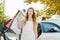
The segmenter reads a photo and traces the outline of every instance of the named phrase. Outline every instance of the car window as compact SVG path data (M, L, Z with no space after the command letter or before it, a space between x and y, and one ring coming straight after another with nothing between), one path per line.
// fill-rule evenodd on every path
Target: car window
M60 28L57 24L49 22L44 22L42 23L43 29L43 31L48 33L49 32L60 32Z

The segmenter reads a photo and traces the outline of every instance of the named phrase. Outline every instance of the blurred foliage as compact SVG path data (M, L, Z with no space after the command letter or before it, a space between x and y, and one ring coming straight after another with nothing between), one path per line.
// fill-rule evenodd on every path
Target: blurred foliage
M30 4L31 4L31 2L37 3L36 2L39 0L26 0L23 2Z
M44 12L41 10L36 10L36 17L43 15Z
M25 0L27 4L28 3L31 4L31 2L37 3L38 1L42 4L48 5L47 6L48 8L48 6L50 7L46 10L45 14L49 13L47 14L49 15L53 15L57 13L59 16L60 14L60 0ZM47 17L49 17L48 15Z
M0 26L1 28L8 19L8 17L4 15L4 4L2 3L0 3Z

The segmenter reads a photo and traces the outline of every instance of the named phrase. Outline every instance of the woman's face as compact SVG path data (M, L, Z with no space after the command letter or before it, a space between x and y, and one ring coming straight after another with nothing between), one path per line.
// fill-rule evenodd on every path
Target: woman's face
M28 16L32 16L33 14L33 9L29 9L28 12Z

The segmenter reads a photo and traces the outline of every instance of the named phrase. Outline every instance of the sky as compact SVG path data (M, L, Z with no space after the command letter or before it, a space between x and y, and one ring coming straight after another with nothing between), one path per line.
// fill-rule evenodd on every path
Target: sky
M5 0L5 10L4 8L5 12L4 10L5 15L9 17L9 18L13 18L17 11L20 10L22 11L23 9L27 9L26 10L30 7L32 7L36 10L44 10L44 8L46 5L38 3L40 2L34 3L32 1L32 4L26 5L26 3L24 3L24 0L17 0L19 1L15 0Z

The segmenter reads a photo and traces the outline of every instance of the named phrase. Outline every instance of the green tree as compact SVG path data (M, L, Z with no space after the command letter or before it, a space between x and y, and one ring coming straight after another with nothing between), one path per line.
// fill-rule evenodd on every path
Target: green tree
M38 2L38 1L42 4L46 4L47 5L46 9L49 5L49 7L46 12L46 13L53 14L51 15L58 13L56 14L59 14L60 16L60 0L33 0L35 1L32 0L30 2L31 3L32 2L36 1L34 2ZM29 3L28 1L30 0L26 0L27 2L28 3ZM57 11L58 11L59 12L57 12Z
M4 15L4 4L2 3L0 3L0 26L1 28L8 19L8 17Z
M36 17L43 15L45 13L41 10L36 10Z

